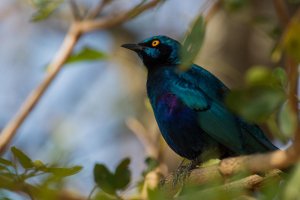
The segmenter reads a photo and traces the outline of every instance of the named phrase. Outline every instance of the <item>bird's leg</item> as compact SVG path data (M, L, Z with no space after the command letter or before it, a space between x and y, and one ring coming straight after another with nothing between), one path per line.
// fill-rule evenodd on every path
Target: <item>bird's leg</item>
M184 165L185 159L182 161L174 174L173 183L174 188L178 183L182 182L183 183L190 174L191 170L195 169L200 162L200 160L201 159L197 158L193 160L186 165Z

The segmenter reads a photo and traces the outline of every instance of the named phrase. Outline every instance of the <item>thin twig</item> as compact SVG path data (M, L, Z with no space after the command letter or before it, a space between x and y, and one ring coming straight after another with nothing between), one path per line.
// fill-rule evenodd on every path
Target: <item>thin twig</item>
M102 11L105 7L105 6L109 4L112 0L103 0L99 1L99 2L95 8L96 9L90 10L92 11L87 14L86 19L93 19L97 17Z
M289 18L290 18L288 9L285 1L283 0L273 0L273 2L275 9L277 13L277 15L282 26L282 27L286 27L289 22Z
M167 165L161 160L161 147L157 140L160 136L159 136L158 132L151 130L153 131L146 129L140 121L134 118L131 118L127 119L126 123L128 127L132 132L139 140L142 144L145 150L147 156L150 156L155 159L158 160L160 164L153 170L146 175L141 194L141 199L147 199L149 189L154 189L159 184L160 180L163 176L167 174L168 170L168 169ZM151 135L155 135L152 138Z
M80 12L80 11L77 4L75 0L71 0L69 1L71 9L72 12L71 12L75 21L83 19L82 18Z
M142 124L141 122L134 118L130 118L126 120L126 124L127 126L138 139L142 144L145 149L147 155L152 157L157 158L158 152L159 149L158 149L154 140L153 142L149 134L153 134L154 133L149 133L146 129Z
M154 0L144 4L135 7L129 11L114 15L99 19L93 20L85 20L80 23L81 29L82 30L85 32L87 32L99 29L100 28L108 28L121 24L121 23L130 19L137 16L146 10L156 6L161 0Z
M95 192L98 187L99 186L95 185L89 194L87 200L91 200L92 198L93 193Z

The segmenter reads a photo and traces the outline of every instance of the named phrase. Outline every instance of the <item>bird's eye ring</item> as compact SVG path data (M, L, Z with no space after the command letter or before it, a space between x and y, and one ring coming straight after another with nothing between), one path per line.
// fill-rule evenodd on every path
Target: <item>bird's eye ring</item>
M160 43L160 41L158 40L153 40L152 43L152 47L155 47L159 45Z

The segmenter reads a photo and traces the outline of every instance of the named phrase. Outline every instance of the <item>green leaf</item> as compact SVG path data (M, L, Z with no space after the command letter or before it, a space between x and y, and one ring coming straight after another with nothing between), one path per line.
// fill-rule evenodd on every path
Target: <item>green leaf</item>
M0 165L0 171L2 170L6 170L8 169L4 166Z
M19 149L15 148L17 147L12 147L11 150L13 154L17 159L22 166L23 167L26 169L34 167L33 166L33 164L31 159L24 153Z
M161 189L157 188L151 189L149 187L147 191L148 195L148 199L151 200L166 200L169 198L167 198L165 193Z
M286 137L291 138L295 132L296 131L297 121L297 116L295 112L294 113L289 103L287 101L282 107L279 114L279 125L280 129L282 132Z
M115 196L109 195L108 194L103 192L104 191L101 191L97 193L93 199L94 200L119 200L121 199Z
M3 158L0 158L0 164L8 166L13 166L13 163L10 161Z
M295 169L291 175L290 178L286 184L284 189L283 192L282 197L278 198L280 199L293 200L299 199L300 193L299 187L300 183L300 163L298 162L296 167L295 168Z
M114 184L115 182L114 176L108 169L105 165L101 164L95 164L93 172L94 172L94 180L101 189L105 192L109 194L115 195L116 193L116 189Z
M283 40L283 46L287 53L298 62L300 62L300 36L299 38L300 32L300 20L293 20L288 27L288 29L285 34Z
M43 162L39 160L35 160L33 163L34 167L37 169L47 168L46 167L46 166Z
M279 127L278 118L278 113L273 113L268 119L266 122L266 124L268 127L268 128L274 137L279 140L284 144L288 144L286 143L290 140L289 139L286 135L285 136L282 132Z
M247 1L249 0L223 0L222 2L224 7L227 11L232 12L238 11L247 6L249 2Z
M254 87L248 88L244 90L237 90L230 92L226 99L226 103L230 109L237 113L243 117L247 120L253 122L262 122L266 120L283 102L286 98L285 94L282 89L277 88L264 86L265 87Z
M115 184L114 184L116 189L121 189L119 190L125 189L128 184L129 184L131 176L131 171L129 169L130 160L129 158L125 158L124 160L120 162L116 169L114 176Z
M31 21L36 22L41 21L46 19L62 4L64 0L43 0L43 1L38 3L37 6L38 6L38 10L33 15L31 19Z
M278 81L282 87L286 87L288 83L288 78L285 70L279 67L278 67L274 69L272 73L273 73L273 75Z
M300 0L288 0L288 3L293 4L299 4L300 2Z
M5 173L1 173L0 176L0 188L5 188L13 190L13 188L16 188L16 184L15 182L16 176L15 176L12 174Z
M75 62L90 61L102 60L107 58L107 55L105 53L95 49L88 47L84 47L81 51L77 53L70 56L66 62L66 64L75 63Z
M98 186L105 192L112 195L115 195L117 190L122 190L126 188L130 181L131 176L131 172L129 169L130 159L126 158L119 163L116 169L114 174L111 172L109 170L105 165L101 164L96 164L94 167L94 179Z
M258 86L276 86L285 87L287 83L287 76L284 70L283 69L278 67L273 70L270 69L263 66L252 66L247 72L245 78L246 85L249 87Z
M40 170L48 173L52 173L55 176L60 177L64 177L73 175L78 173L82 170L82 166L76 166L68 168L56 167L49 167L43 168Z
M281 62L280 61L283 55L283 50L281 45L278 45L272 50L271 55L271 61L275 63Z
M181 53L181 58L182 63L179 67L179 69L183 71L188 70L191 65L196 57L202 46L204 40L205 32L205 21L203 17L199 16L194 23L194 24L190 32L186 36L182 46Z
M151 157L147 157L145 160L145 163L147 167L142 173L143 176L147 176L145 175L152 171L157 167L158 167L159 163L157 160Z
M270 80L272 76L271 74L271 70L265 67L261 66L252 66L247 72L245 77L245 81L247 86L264 85L269 85L273 83L270 83ZM272 80L271 82L273 82Z

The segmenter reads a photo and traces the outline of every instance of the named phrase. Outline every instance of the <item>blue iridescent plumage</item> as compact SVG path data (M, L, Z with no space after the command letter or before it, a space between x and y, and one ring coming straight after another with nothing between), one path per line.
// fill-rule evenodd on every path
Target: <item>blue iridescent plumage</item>
M155 36L136 44L126 44L122 46L136 52L143 61L148 70L147 91L158 125L164 138L170 147L178 154L183 157L193 160L199 157L208 150L216 150L220 158L231 156L263 152L277 149L267 138L261 129L256 125L248 123L228 110L224 103L224 99L229 90L221 81L212 74L201 67L194 64L185 72L179 72L177 68L180 64L179 52L181 47L180 43L166 36Z

